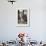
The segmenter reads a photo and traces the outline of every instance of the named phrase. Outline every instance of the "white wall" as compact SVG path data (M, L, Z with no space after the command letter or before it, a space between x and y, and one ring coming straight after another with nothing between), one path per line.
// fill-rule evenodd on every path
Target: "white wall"
M32 35L31 36L32 39L40 41L41 40L46 40L46 0L17 0L16 4L15 2L13 6L11 3L7 2L7 0L0 0L0 40L9 40L13 39L14 40L16 38L18 33L22 31L26 32ZM30 14L31 12L30 19L30 27L16 27L16 8L30 8L31 10L31 11Z

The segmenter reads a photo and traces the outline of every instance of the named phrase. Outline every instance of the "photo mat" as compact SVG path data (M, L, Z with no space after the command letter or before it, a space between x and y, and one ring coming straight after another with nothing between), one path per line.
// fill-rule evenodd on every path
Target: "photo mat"
M21 27L25 26L29 26L29 21L30 21L29 17L30 19L29 8L17 8L16 11L16 26L20 27L21 25Z

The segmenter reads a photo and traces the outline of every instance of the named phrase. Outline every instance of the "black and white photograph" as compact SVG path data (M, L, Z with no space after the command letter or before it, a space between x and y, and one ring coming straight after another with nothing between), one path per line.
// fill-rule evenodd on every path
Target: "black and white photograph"
M18 24L27 24L27 10L26 9L24 10L18 10Z
M25 8L21 8L17 9L17 22L18 26L25 26L29 25L29 9Z

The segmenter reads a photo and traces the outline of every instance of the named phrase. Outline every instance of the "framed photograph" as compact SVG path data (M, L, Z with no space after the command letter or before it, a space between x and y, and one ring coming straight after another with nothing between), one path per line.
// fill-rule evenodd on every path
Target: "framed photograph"
M21 25L21 27L25 26L29 26L30 17L29 19L30 15L29 17L29 9L27 8L17 8L16 11L16 26L20 27Z

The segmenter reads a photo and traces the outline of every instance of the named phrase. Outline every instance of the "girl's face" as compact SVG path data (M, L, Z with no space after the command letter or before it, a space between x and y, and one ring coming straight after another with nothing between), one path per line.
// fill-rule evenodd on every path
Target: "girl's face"
M27 10L26 11L25 9L24 14L27 14Z

